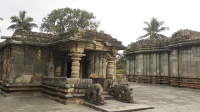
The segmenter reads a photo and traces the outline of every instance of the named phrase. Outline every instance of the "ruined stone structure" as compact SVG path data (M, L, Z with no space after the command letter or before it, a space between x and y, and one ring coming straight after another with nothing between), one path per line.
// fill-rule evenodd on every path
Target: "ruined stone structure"
M181 30L176 32L169 38L160 39L156 40L157 39L151 39L141 40L134 43L131 43L126 50L127 64L127 75L130 81L148 83L167 84L175 86L184 87L200 88L200 43L199 45L200 39L200 32L193 31L189 30L185 29L187 30Z
M115 73L115 62L117 51L125 49L121 42L116 39L112 38L110 34L105 34L92 31L79 29L62 34L55 35L51 34L41 33L22 30L18 28L11 37L5 37L7 38L4 42L0 43L0 80L1 94L2 92L6 97L7 93L21 91L19 92L35 90L41 91L41 87L44 92L58 96L69 97L67 96L70 90L74 93L72 96L76 96L75 91L78 91L78 93L84 93L83 89L87 89L87 85L92 83L91 78L114 79L116 78ZM69 87L68 88L69 84L74 85ZM59 94L60 91L63 94Z

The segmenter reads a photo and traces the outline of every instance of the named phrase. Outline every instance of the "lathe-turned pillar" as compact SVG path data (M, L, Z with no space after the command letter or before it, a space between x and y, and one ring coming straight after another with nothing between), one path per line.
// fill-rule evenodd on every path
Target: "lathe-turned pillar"
M85 56L85 54L77 53L71 53L69 54L71 57L72 62L71 69L72 67L71 71L72 69L71 74L71 78L80 78L80 61L82 56Z
M115 79L116 75L114 74L115 72L114 73L115 66L115 62L116 58L114 57L109 57L111 58L107 58L107 65L106 74L106 78L111 79Z

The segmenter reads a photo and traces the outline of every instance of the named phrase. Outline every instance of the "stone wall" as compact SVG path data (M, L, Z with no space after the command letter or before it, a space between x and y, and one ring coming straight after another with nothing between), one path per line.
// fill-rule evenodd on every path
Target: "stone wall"
M106 72L107 60L105 58L105 54L103 53L91 53L93 54L88 54L88 59L87 57L88 63L87 72L87 76L93 78L106 78Z
M8 65L7 63L8 69L7 75L9 76L9 83L39 83L41 80L38 78L47 75L47 64L49 61L50 52L49 48L44 47L40 47L23 45L14 45L14 44L9 46L9 57L3 60L6 62L5 60L8 60ZM6 65L5 63L4 67ZM6 51L8 50L3 50Z
M171 49L170 52L161 52L159 53L151 52L147 54L148 53L132 54L127 56L127 74L132 75L136 75L155 76L162 76L179 77L198 78L200 78L200 45L191 46L193 45L189 46L187 46Z
M199 45L200 39L200 32L193 31L189 30L181 30L174 33L171 38L160 39L156 40L152 39L142 40L130 44L125 52L126 52L127 60L127 74L130 75L153 76L166 76L170 77L191 78L200 78L200 43Z
M11 58L9 57L11 57L10 54L11 56L10 50L10 46L5 46L2 50L1 48L0 55L1 58L0 63L1 67L0 68L0 72L1 70L0 75L0 79L6 82L10 81L9 80L10 68L10 62Z

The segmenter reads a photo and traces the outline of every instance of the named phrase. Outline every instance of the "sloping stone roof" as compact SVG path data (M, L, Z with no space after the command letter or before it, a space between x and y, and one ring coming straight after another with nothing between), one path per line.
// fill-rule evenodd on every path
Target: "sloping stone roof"
M171 37L167 38L153 39L146 39L140 40L136 42L132 42L127 48L125 51L128 54L140 52L154 52L167 51L171 48L179 46L189 45L194 44L199 44L200 42L200 32L190 30L186 29L182 30L180 30L174 33Z
M95 43L96 40L101 41L107 46L113 46L120 50L122 50L126 48L127 47L123 46L121 41L119 41L108 34L105 34L93 31L80 29L71 31L61 34L56 34L58 35L43 33L35 32L19 29L15 31L10 39L9 38L5 41L1 43L0 42L0 47L2 47L7 44L11 43L18 44L23 44L41 46L49 46L70 41L79 41L91 43Z

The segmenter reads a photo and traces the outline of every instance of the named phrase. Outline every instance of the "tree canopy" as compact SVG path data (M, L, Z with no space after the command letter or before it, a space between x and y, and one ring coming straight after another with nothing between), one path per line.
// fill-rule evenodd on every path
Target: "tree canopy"
M26 30L30 30L34 27L38 27L37 24L33 23L30 23L34 21L33 18L29 17L26 17L26 13L28 12L24 11L20 11L19 13L19 17L17 16L12 16L10 17L11 23L15 23L11 25L6 29L10 30L9 29L15 30L20 28Z
M165 38L166 38L166 36L162 34L157 34L159 33L166 30L169 30L169 27L162 27L162 26L164 23L164 21L158 21L158 19L157 19L153 17L152 18L150 22L150 23L146 21L146 22L143 23L147 25L148 26L142 29L147 32L146 34L136 39L138 40L146 38L152 39Z
M120 53L117 58L116 69L125 69L126 67L126 60L124 54L125 53Z
M77 9L73 9L66 7L68 8L62 8L53 10L51 13L44 17L42 21L43 23L41 25L40 30L43 32L58 34L59 33L64 33L71 30L76 30L74 29L80 28L92 30L96 30L100 24L100 22L99 21L95 21L95 17L96 18L93 13L88 12L84 10Z
M116 64L116 70L117 74L126 74L126 60L124 54L125 53L120 53L117 58L118 58Z

